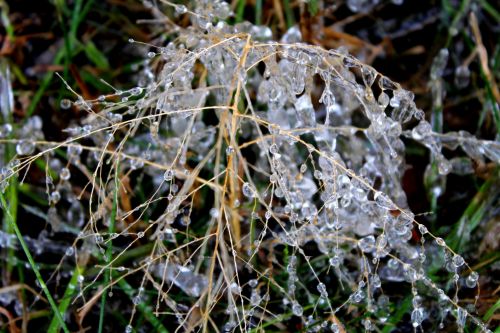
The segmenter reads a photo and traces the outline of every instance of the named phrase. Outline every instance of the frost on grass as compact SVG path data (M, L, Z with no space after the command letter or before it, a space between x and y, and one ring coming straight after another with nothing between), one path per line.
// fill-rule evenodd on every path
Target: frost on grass
M478 274L437 235L431 234L410 212L401 182L405 166L405 137L426 146L441 178L450 173L465 174L471 171L470 160L500 161L500 145L496 142L479 140L467 132L437 134L413 101L413 93L341 50L327 50L289 40L300 40L300 33L294 29L280 42L272 41L270 29L245 23L230 26L221 21L230 14L226 3L213 1L209 7L200 2L194 9L175 4L175 15L188 15L192 24L186 28L177 27L169 43L146 50L136 87L122 90L115 88L94 100L84 100L75 92L75 100L62 100L60 109L78 108L89 115L66 129L68 139L63 142L44 142L40 118L35 116L14 131L8 122L0 127L1 138L14 138L16 157L2 168L0 178L3 191L14 177L22 178L37 158L44 162L47 180L42 187L49 209L38 213L45 217L52 233L65 232L77 235L73 244L63 250L63 261L75 262L82 270L74 300L83 312L93 305L92 298L107 292L107 301L112 303L123 279L135 289L129 300L127 333L133 331L138 311L150 311L161 320L182 329L246 331L294 321L309 331L345 332L360 324L367 331L384 328L402 296L384 292L384 286L399 284L411 299L410 318L417 329L429 318L432 325L455 324L461 332L468 323L485 331L489 330L458 297L459 288L478 288ZM453 149L461 147L468 157L457 160L446 160L442 148ZM448 281L437 283L428 275L438 262ZM32 242L45 252L51 235L44 234ZM15 246L10 234L0 233L0 247ZM71 186L80 181L78 192ZM463 69L457 75L457 80L464 76ZM361 316L363 321L348 324Z

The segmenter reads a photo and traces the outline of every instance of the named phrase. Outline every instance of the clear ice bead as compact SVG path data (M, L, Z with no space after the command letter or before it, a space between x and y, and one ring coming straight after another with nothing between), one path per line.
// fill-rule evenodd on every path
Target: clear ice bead
M19 155L29 155L33 153L35 149L35 143L32 142L28 140L20 140L16 146L16 153Z
M245 182L242 187L242 191L245 196L249 198L254 198L255 194L253 189L252 188L249 183Z
M292 305L292 311L295 316L299 316L299 317L303 315L303 309L301 305L296 301L294 301Z

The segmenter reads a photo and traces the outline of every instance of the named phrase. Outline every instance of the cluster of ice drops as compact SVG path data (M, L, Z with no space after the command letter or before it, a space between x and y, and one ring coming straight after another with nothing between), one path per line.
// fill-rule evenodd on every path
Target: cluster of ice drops
M6 187L11 176L22 171L35 157L50 156L50 167L59 174L57 181L47 180L50 208L48 218L54 232L77 226L84 243L66 255L105 247L106 241L125 236L132 243L144 238L158 245L135 274L150 272L156 284L143 281L133 304L157 302L142 292L149 287L163 295L155 311L175 311L179 327L213 325L203 313L212 313L224 331L246 331L279 319L298 320L307 331L349 332L349 317L362 316L363 329L370 331L384 327L391 314L391 306L402 299L384 292L384 285L398 283L407 286L412 296L411 322L417 330L430 315L431 304L439 304L439 313L431 320L442 325L452 322L462 331L468 320L485 331L489 329L458 301L458 288L477 288L478 274L470 270L463 258L414 219L401 183L405 166L405 138L415 140L429 149L432 162L438 167L439 177L464 169L443 157L442 148L462 147L470 158L500 162L499 143L479 140L465 132L442 134L433 132L424 112L416 107L412 93L340 49L332 50L290 41L300 40L300 33L293 27L280 42L272 41L270 29L245 23L231 26L222 21L231 13L224 2L197 1L195 9L174 4L176 15L188 15L192 24L186 28L176 27L174 39L165 46L146 50L136 88L116 90L95 100L62 101L61 108L79 107L90 115L67 129L67 142L36 144L43 139L39 118L33 117L16 133L18 158L1 171L2 188ZM115 171L119 167L119 174L150 179L153 185L145 201L127 211L119 203L115 233L107 234ZM72 174L89 165L90 200L87 209L71 191ZM427 275L429 250L440 258L454 288L435 284ZM169 299L167 291L173 289L185 294L182 306ZM65 166L51 153L57 148L66 148ZM191 321L194 308L202 313L198 321ZM0 134L6 137L13 128L3 125ZM144 226L142 215L152 216ZM70 203L58 209L61 200Z

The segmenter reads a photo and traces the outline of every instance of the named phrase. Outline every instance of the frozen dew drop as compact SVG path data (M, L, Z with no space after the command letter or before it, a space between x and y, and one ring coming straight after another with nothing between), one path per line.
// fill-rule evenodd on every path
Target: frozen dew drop
M435 239L435 242L440 246L444 246L446 245L444 240L441 238L439 237Z
M249 183L245 182L242 187L242 191L245 196L249 198L253 198L255 196L254 192Z
M187 7L184 5L176 5L175 8L175 12L180 15L181 14L183 14L187 12Z
M455 267L460 267L465 264L464 258L457 254L455 254L452 259L452 261Z
M381 282L380 278L378 274L373 274L371 278L371 282L372 288L380 288L381 286Z
M227 322L224 326L224 332L230 332L236 327L236 323L234 321L231 321Z
M422 297L418 295L415 295L412 300L412 304L414 308L417 308L421 306L422 304Z
M50 194L50 198L49 199L52 204L55 204L59 202L61 198L61 196L59 192L60 191L54 191Z
M278 175L275 173L274 173L270 175L269 179L270 183L275 184L278 180Z
M104 239L101 235L97 234L96 236L95 234L95 241L98 245L99 244L103 243Z
M468 313L467 312L464 308L460 307L457 307L457 317L456 322L457 320L457 327L458 325L460 329L463 329L463 328L465 325Z
M420 230L421 235L424 235L428 233L428 230L426 226L422 224L419 224L418 226L419 232Z
M467 286L467 287L472 288L476 287L479 277L478 273L474 271L473 270L467 278L466 278L465 282Z
M130 325L127 325L125 329L125 333L132 333L133 329L134 328Z
M294 301L292 305L292 311L295 316L302 316L303 314L303 309L301 305L296 301Z
M383 92L379 95L378 100L378 104L379 104L381 108L385 109L389 104L390 100L390 97L384 92Z
M248 283L251 288L256 288L258 284L258 280L257 279L253 279L248 282Z
M33 153L35 149L35 143L32 142L27 140L20 140L16 146L16 153L19 155L29 155Z
M11 134L12 130L13 129L11 124L8 123L0 125L0 138L4 138Z
M389 105L394 108L399 108L401 104L401 100L399 96L395 95L390 99Z
M326 289L326 287L324 283L320 282L317 286L317 289L321 296L321 297L326 298L328 297L328 293Z
M454 75L455 75L454 82L458 89L466 88L469 84L470 80L470 71L468 67L464 65L456 67Z
M329 259L329 261L330 265L336 268L338 268L340 265L341 261L339 256L337 255L335 255L335 256Z
M142 232L138 232L137 235L138 238L143 238L145 234L143 233L145 232L140 231Z
M340 331L339 325L335 323L332 323L330 326L331 331L334 333L339 333Z
M79 156L82 152L83 151L83 147L81 145L77 144L73 145L69 145L67 148L67 153L69 158L79 158Z
M314 173L314 178L319 179L317 180L321 180L323 177L323 173L319 170L315 170Z
M277 145L276 144L272 144L269 148L269 152L272 154L277 154L279 151L279 149Z
M369 235L359 240L358 243L359 248L364 252L373 252L375 248L375 238L373 235Z
M424 313L422 308L418 307L414 309L411 314L411 319L413 327L417 327L420 326L424 318Z
M397 208L390 198L387 195L380 191L376 191L374 195L374 199L377 205L382 208L389 210L393 210Z
M130 94L133 96L137 96L141 94L143 90L141 87L135 87L130 90Z
M232 146L228 146L226 149L226 153L228 156L234 153L234 147Z
M164 176L164 180L168 182L169 182L173 179L174 175L174 171L171 169L169 169L165 171Z
M136 170L142 168L144 165L144 161L140 159L132 159L130 162L130 167L132 170Z
M71 174L68 168L62 168L60 172L60 178L63 180L69 180L71 176Z
M68 99L63 99L60 101L60 105L61 109L66 110L70 108L72 104L72 102Z
M65 252L65 255L68 256L72 256L74 253L74 248L70 246L70 247L67 248Z
M152 52L148 52L147 54L148 58L152 59L153 58L156 56L156 53L151 51Z
M362 290L358 290L353 294L351 296L352 301L356 303L360 303L363 299L363 292Z
M301 164L300 169L300 171L301 173L305 173L307 170L307 165L305 164Z
M235 294L240 294L242 290L242 289L236 282L232 282L234 283L231 283L230 287L229 287L232 293Z
M134 305L138 305L140 304L142 300L140 295L135 295L137 296L134 296L132 300Z
M452 170L452 163L448 160L443 157L444 158L439 159L438 164L438 171L440 175L445 175L449 174Z

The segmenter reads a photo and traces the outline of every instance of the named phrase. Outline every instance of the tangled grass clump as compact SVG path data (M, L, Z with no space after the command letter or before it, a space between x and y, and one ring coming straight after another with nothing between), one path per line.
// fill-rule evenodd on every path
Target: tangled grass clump
M466 132L444 134L435 132L413 100L412 93L342 50L327 50L308 44L271 41L267 28L246 23L232 26L223 23L229 12L226 2L200 2L193 11L181 5L174 5L177 15L190 15L191 25L176 28L176 36L165 46L151 48L140 68L137 86L124 90L117 89L94 100L85 100L69 86L77 101L62 100L61 109L77 108L89 115L66 129L68 138L61 142L45 141L36 115L3 142L16 143L16 157L1 170L2 190L9 191L9 182L19 177L21 183L34 163L45 165L46 182L30 184L39 192L46 192L48 231L36 239L26 239L28 250L65 252L48 281L71 280L59 306L79 306L76 318L62 318L71 327L79 327L87 316L99 317L99 329L107 326L106 318L118 310L126 322L125 332L132 332L138 321L149 331L262 331L266 329L345 332L357 330L376 331L387 328L395 307L404 297L411 302L410 320L415 330L435 331L450 324L462 333L467 325L490 331L459 296L461 288L476 288L479 295L478 275L442 238L429 232L410 210L402 187L406 142L412 140L428 148L439 179L457 171L441 150L461 147L469 158L500 163L500 144L475 138ZM48 241L58 235L75 235L70 247ZM7 238L1 245L14 248L15 239ZM55 317L50 327L55 331L63 324ZM72 273L63 267L76 266ZM441 280L432 279L440 271Z

